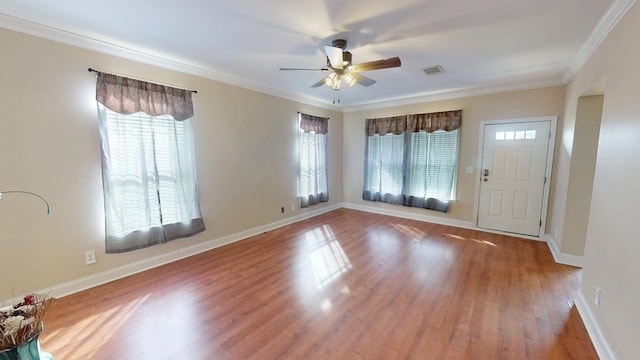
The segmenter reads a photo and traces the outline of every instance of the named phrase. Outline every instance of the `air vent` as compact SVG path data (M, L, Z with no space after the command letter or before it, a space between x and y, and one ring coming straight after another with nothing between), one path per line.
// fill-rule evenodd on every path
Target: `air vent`
M427 68L423 69L424 73L429 76L433 76L441 74L445 72L442 66L440 65L436 65L438 66L434 66Z

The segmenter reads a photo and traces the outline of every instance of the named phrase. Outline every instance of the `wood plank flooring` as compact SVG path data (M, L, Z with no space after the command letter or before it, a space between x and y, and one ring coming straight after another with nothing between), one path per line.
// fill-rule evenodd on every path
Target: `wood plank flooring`
M146 360L175 359L467 359L598 359L572 300L579 286L580 269L554 263L545 243L345 209L335 211L98 287L56 300L47 316L40 345L58 360L89 359Z

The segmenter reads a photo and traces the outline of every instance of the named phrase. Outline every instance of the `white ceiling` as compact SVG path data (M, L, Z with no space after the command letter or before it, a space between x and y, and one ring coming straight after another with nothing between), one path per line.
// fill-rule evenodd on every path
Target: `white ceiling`
M406 0L402 1L376 0L237 0L233 1L211 0L63 0L0 0L0 26L102 51L305 102L333 107L333 98L339 98L341 108L346 109L379 106L393 100L398 103L461 95L565 84L600 42L631 0ZM301 71L281 72L280 67L320 68L326 66L323 45L336 38L346 38L355 64L396 56L401 57L402 67L362 73L378 82L369 88L358 85L335 92L326 86L310 88L312 84L323 78L326 73ZM421 70L435 65L443 66L446 73L427 77Z

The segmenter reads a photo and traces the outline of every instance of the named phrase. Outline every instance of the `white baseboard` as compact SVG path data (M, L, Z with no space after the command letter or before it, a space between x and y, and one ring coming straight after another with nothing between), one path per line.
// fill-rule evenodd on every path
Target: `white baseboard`
M427 215L390 209L360 205L349 203L344 203L341 205L345 208L379 214L392 216L415 220L462 228L469 229L475 229L473 223L464 221L448 219L448 218Z
M584 267L584 257L570 254L561 253L554 238L549 234L545 234L544 238L556 262L561 264L573 266L578 267Z
M56 285L35 292L46 294L57 298L62 297L100 285L191 256L263 233L344 207L345 208L421 221L462 228L484 231L476 228L472 222L463 221L397 210L346 203L338 203L271 223L215 239L135 262L92 275ZM553 238L546 234L545 239L551 251L556 262L577 267L583 267L584 257L560 253ZM22 299L23 295L10 299L4 300L0 304L12 304L18 302Z
M468 229L481 230L476 228L473 223L457 220L389 209L365 206L347 203L339 203L307 212L285 219L187 247L122 266L106 271L53 286L35 292L59 298L113 281L181 259L207 251L269 231L307 219L344 207L345 208L421 221ZM604 337L596 320L582 293L580 291L575 301L576 306L599 356L602 360L617 360L616 356ZM572 266L583 267L584 257L560 253L555 241L549 234L545 234L544 239L547 243L556 262ZM12 299L7 299L0 304L13 304L21 301L23 296L19 296Z
M598 355L601 360L616 360L618 359L615 353L603 335L599 325L584 296L581 291L579 291L575 300L576 306Z
M102 272L56 285L48 288L35 291L35 293L46 294L52 297L59 298L119 279L172 262L207 251L269 231L332 211L342 207L342 203L338 203L315 210L308 211L301 214L271 223L201 243L135 262ZM22 300L23 295L10 299L6 299L1 304L15 304Z

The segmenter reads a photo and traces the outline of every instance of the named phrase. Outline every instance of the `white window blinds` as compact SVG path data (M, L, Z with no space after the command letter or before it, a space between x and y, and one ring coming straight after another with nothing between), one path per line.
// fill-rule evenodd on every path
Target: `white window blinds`
M365 173L363 199L371 201L377 201L408 206L447 211L449 202L455 195L455 190L461 110L449 112L434 113L375 119L367 119L365 131L367 135L365 154Z
M300 113L299 116L299 165L298 188L298 194L301 200L300 206L304 208L318 203L328 201L328 181L326 151L326 147L328 131L328 119Z

